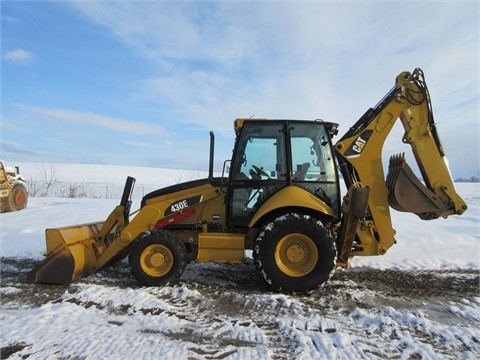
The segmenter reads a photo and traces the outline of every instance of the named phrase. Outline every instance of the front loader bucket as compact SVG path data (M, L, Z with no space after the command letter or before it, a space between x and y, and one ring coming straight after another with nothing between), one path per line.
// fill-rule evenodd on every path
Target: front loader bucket
M30 272L28 273L27 278L28 282L59 284L68 284L73 282L96 271L98 267L97 263L98 251L95 241L102 227L103 222L53 229L46 229L46 235L47 257Z
M435 219L439 217L441 213L448 208L442 201L417 178L407 163L403 154L391 156L389 164L389 171L387 176L386 183L389 193L388 200L391 207L398 211L415 213L423 220Z
M135 179L128 176L120 204L115 208L104 222L98 222L46 230L46 241L47 255L45 259L27 274L27 281L36 283L69 284L97 271L104 266L124 257L126 253L124 249L113 247L106 251L129 222L130 201Z

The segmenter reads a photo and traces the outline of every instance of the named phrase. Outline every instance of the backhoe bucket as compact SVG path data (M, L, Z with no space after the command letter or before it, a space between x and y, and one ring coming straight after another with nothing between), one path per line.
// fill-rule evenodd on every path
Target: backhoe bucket
M59 284L68 284L73 282L96 271L98 267L97 264L97 257L98 251L95 250L95 239L98 235L103 225L102 221L97 223L85 224L76 226L53 229L47 229L45 233L46 235L47 257L27 275L28 282Z
M97 271L102 267L124 257L126 253L115 250L109 252L107 260L104 256L99 262L100 257L104 254L109 246L121 232L128 223L132 192L135 179L128 176L121 202L112 212L104 222L98 222L45 230L47 255L45 259L27 274L27 281L38 283L61 284L69 284Z
M391 156L389 164L389 171L387 176L386 183L389 193L388 200L391 207L398 211L415 213L423 220L437 219L447 207L442 201L417 178L409 166L406 162L404 154L400 154Z

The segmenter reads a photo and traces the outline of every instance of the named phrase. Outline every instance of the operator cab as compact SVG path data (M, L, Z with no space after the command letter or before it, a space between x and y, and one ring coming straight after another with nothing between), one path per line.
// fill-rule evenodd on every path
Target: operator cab
M243 228L248 226L250 220L255 213L274 193L287 186L297 186L303 188L331 208L335 214L339 214L339 187L334 154L332 147L331 138L336 134L337 124L319 121L280 120L240 119L235 122L237 137L231 165L228 197L229 227L234 228Z

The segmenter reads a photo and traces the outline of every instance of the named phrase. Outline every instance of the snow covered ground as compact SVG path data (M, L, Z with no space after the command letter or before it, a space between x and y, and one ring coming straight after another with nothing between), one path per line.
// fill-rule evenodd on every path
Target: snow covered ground
M122 262L69 286L32 285L25 282L25 275L45 254L44 228L104 220L119 199L83 199L31 197L26 210L0 215L0 251L2 259L0 334L1 358L58 359L171 359L368 359L372 358L429 359L476 359L480 357L480 224L480 184L459 183L456 188L470 206L465 215L425 222L410 214L392 212L398 243L382 257L354 258L349 269L339 269L325 287L309 295L286 295L272 292L257 275L251 260L239 265L190 264L179 283L159 288L140 287L130 276L126 263ZM137 183L157 183L159 187L194 178L205 174L135 168L133 174L104 166L101 171L84 168L70 169L68 173L72 180L123 183L127 174L137 177ZM137 209L141 200L137 196L131 210ZM21 172L35 171L24 167Z

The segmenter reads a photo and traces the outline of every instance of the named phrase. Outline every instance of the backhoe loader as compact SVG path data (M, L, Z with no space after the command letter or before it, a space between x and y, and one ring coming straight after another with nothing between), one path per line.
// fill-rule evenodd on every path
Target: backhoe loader
M261 277L277 291L306 292L320 287L331 277L336 267L347 267L349 259L355 256L383 255L395 242L389 207L399 211L415 213L422 221L462 214L468 207L455 190L433 117L429 94L421 68L411 72L402 72L396 78L394 86L376 106L370 109L335 143L331 140L338 132L338 124L324 121L245 119L234 120L235 143L231 160L225 161L222 176L213 176L214 135L210 131L210 161L208 178L178 184L154 191L143 197L139 211L130 217L131 195L135 179L128 176L120 203L103 222L93 223L46 230L47 257L27 275L30 281L40 283L69 284L127 256L131 273L136 280L146 286L160 286L181 276L189 261L210 262L243 262L246 250L251 250L254 263ZM405 130L402 142L410 145L423 180L419 180L407 163L404 154L392 155L386 177L382 166L382 147L392 128L399 118ZM343 177L347 190L342 199L340 193L340 181Z

